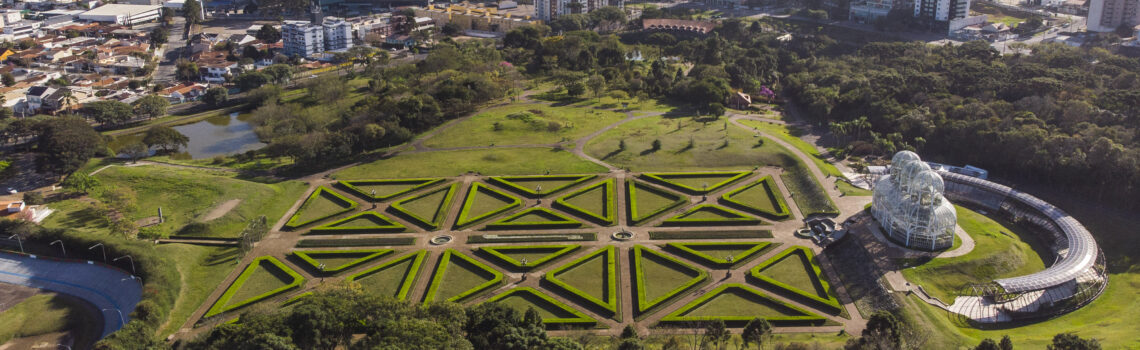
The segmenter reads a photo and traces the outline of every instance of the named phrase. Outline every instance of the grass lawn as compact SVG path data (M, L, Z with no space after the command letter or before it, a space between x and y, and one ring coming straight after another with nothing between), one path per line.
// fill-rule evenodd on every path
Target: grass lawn
M346 169L334 174L333 178L341 180L385 178L452 176L472 171L487 175L531 175L549 172L553 174L584 174L606 172L605 167L577 158L570 152L547 148L518 148L514 149L443 151L398 155L394 157L365 164Z
M757 245L754 243L743 243L745 244L733 245L712 245L690 244L686 246L691 249L708 255L716 258L735 257L742 253L751 249ZM748 257L741 257L736 260L741 260Z
M473 201L466 214L467 219L479 217L485 214L497 211L513 203L513 201L487 189L481 187L468 195L474 196Z
M258 267L233 295L227 304L228 305L236 304L267 292L284 286L291 282L292 278L279 268L268 261L262 261Z
M498 250L498 252L515 260L520 262L525 259L529 262L534 262L558 252L562 250L562 247L553 247L549 248L541 248L519 249L506 249Z
M127 217L134 220L157 216L157 208L162 208L166 222L156 226L165 234L180 234L222 237L234 237L253 219L264 214L271 224L287 212L293 201L284 199L301 197L306 189L306 185L295 180L269 184L243 180L230 173L201 170L179 169L162 166L116 167L103 170L95 176L106 190L135 195L137 209ZM73 199L48 204L57 211L43 222L44 226L52 228L69 228L92 234L107 233L106 218L95 215L87 199ZM199 219L219 204L233 199L240 199L241 203L231 211L216 219L204 223ZM99 199L108 198L104 193L95 193L92 197Z
M760 273L800 290L811 293L813 292L824 299L828 297L826 291L822 291L817 287L814 277L810 271L810 262L806 261L806 257L798 253L794 253L789 255L778 262L760 271Z
M607 288L606 254L599 254L580 264L570 269L564 271L554 276L565 283L578 289L585 293L598 299L604 301L608 300L608 295Z
M330 193L323 191L319 195L306 201L300 209L297 218L297 222L302 223L307 223L317 219L326 218L330 215L336 213L343 211L352 205Z
M730 213L724 212L714 209L714 207L700 207L697 209L684 214L673 217L676 219L693 220L713 220L736 219L742 218L741 216L731 215Z
M774 136L790 144L802 152L811 156L812 161L817 165L823 173L833 176L842 176L841 172L833 165L822 159L818 149L806 141L800 138L802 131L790 128L785 125L752 120L745 120L741 119L740 123L757 129L766 134Z
M651 253L645 253L641 255L640 267L646 282L644 294L647 300L655 300L678 288L687 282L699 276L697 272Z
M697 189L700 189L709 187L736 176L736 174L709 174L705 175L657 175L660 177L670 182L686 186Z
M333 226L331 227L379 227L392 225L392 222L387 222L377 216L371 215L363 215Z
M576 318L577 316L530 293L516 293L495 302L516 309L522 314L529 308L534 308L538 313L540 317L544 319L555 318Z
M515 104L506 106L488 109L473 117L450 127L423 142L427 147L440 148L494 145L549 144L578 139L625 118L624 114L610 111L565 106L559 107L537 104Z
M575 195L571 197L568 197L564 200L569 204L575 206L591 213L596 214L601 217L606 217L610 214L606 211L607 207L606 203L609 197L605 186L599 186Z
M164 244L155 247L164 256L171 258L181 276L181 290L167 321L159 331L159 337L165 337L176 332L189 318L192 313L202 304L206 302L210 293L214 291L237 265L238 259L237 249L232 247L215 247L181 244Z
M402 261L375 271L356 280L361 286L363 290L370 294L396 297L415 259L413 258Z
M335 268L355 261L369 255L374 254L374 252L361 252L359 253L309 253L308 255L320 264L324 264L327 269Z
M444 270L442 279L434 297L434 301L442 301L477 287L493 278L490 274L479 267L472 264L463 259L453 256Z
M636 189L636 200L637 208L636 216L643 219L660 209L671 206L680 196L633 182Z
M813 214L822 213L838 213L839 211L830 197L817 181L810 171L801 163L797 162L788 167L786 167L784 173L780 175L783 182L790 192L791 196L796 203L802 215L806 217Z
M760 298L735 288L730 288L689 312L683 316L711 317L738 316L775 317L788 316L799 316L803 314L787 307L763 298Z
M437 218L441 217L446 214L447 208L444 207L444 201L449 191L445 188L425 196L420 197L404 203L400 205L417 216L435 222Z
M788 151L770 141L758 146L759 140L754 133L731 125L725 130L726 123L723 119L705 124L688 118L675 118L655 116L632 121L601 134L586 145L585 151L592 156L619 167L627 167L634 171L698 171L751 169L757 166L784 166L783 160L776 155ZM654 140L661 140L661 149L653 151L651 145ZM619 147L623 139L625 143L625 150ZM691 139L693 147L687 147Z
M808 346L801 348L828 350L834 350L843 349L843 346L850 337L847 333L841 334L832 332L830 333L777 333L773 335L770 341L765 343L765 350L774 348L768 344L785 343L795 343L808 344ZM667 341L671 337L677 337L681 344L687 344L687 337L682 335L651 335L642 341L648 348L653 349L661 348ZM727 343L725 350L745 350L756 349L755 345L744 347L739 335L733 335Z
M782 193L779 192L778 188L769 188L766 182L749 187L745 190L732 195L731 199L753 206L767 212L774 213L781 212L779 204L775 198L782 197ZM775 181L769 182L774 185Z
M62 297L54 293L40 293L28 298L0 313L0 345L14 338L33 336L69 330L78 322L84 321L80 309L80 305L74 304L80 301Z
M567 176L569 177L549 178L514 178L508 179L509 182L524 188L534 191L541 195L545 195L549 194L554 190L560 190L564 187L577 183L581 177L575 176ZM508 189L516 191L518 189L508 188ZM542 189L536 192L535 190L535 189Z
M1045 265L1030 243L1022 238L1033 238L1032 234L1014 225L985 216L965 208L956 206L958 215L958 224L975 240L975 248L968 254L958 257L931 260L912 268L906 268L902 271L907 280L922 286L932 295L948 303L953 303L953 297L963 288L971 284L988 283L994 279L1024 275L1044 270Z
M553 214L542 211L531 211L524 215L517 217L504 221L508 223L519 222L559 222L565 220Z
M840 192L847 196L872 196L872 191L856 187L845 181L837 181L835 182L838 187Z

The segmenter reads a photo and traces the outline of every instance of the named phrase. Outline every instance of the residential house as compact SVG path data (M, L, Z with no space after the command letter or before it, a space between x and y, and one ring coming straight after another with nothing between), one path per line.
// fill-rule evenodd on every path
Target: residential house
M749 107L752 103L751 96L743 92L734 92L729 95L726 101L726 105L731 108L740 109L745 109Z
M187 82L170 87L161 91L158 95L165 97L173 104L175 104L198 100L204 94L208 87L207 85L198 83Z
M220 84L223 83L233 74L232 69L237 67L237 62L227 61L228 52L224 51L208 51L192 56L192 60L197 63L200 73L200 79L207 82Z
M34 114L39 112L44 109L45 100L46 100L52 95L57 92L57 89L45 86L33 86L27 90L25 95L26 101L26 108L29 114Z

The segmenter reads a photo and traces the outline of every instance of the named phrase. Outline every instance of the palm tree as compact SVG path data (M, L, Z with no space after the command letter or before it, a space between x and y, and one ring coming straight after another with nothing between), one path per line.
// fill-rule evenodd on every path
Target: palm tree
M63 94L62 99L63 104L64 102L64 108L67 114L71 115L71 108L73 105L78 103L78 99L74 96L73 92L69 89L64 88L62 94Z

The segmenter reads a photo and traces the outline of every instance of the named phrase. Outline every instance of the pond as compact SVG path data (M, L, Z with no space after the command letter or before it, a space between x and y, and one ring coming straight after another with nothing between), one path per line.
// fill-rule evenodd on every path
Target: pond
M204 159L222 155L231 155L262 148L267 144L260 142L252 127L254 126L247 122L251 114L232 113L228 115L219 115L198 122L172 127L176 130L189 138L188 145L179 152L170 156L176 159ZM110 145L112 149L118 150L124 145L142 140L144 135L140 133L116 137ZM123 153L119 157L126 157Z

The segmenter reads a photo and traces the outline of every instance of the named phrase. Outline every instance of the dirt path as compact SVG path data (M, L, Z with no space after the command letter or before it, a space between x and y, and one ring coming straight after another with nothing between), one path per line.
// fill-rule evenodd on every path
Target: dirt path
M243 199L231 199L213 208L204 216L203 215L202 221L207 222L221 217L228 213L241 203Z

